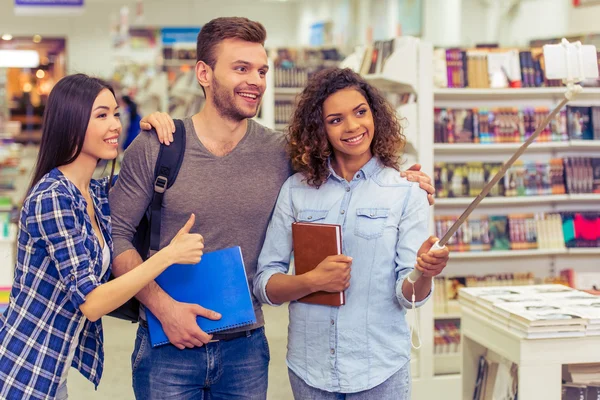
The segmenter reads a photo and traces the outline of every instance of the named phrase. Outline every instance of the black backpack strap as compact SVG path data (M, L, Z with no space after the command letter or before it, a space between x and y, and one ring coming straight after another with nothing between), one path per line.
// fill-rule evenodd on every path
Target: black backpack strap
M176 179L184 157L186 142L186 131L182 120L174 120L176 130L173 136L175 140L168 146L161 144L155 167L155 173L154 192L151 205L150 214L150 251L159 251L160 241L161 215L162 203L165 191L173 185Z

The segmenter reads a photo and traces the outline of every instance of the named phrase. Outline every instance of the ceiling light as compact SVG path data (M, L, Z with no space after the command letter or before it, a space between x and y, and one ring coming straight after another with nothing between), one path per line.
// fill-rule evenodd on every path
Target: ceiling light
M33 36L33 42L36 43L40 43L42 41L42 37L41 36L36 34L36 35Z
M8 41L9 41L13 39L13 36L10 34L3 34L2 37L3 40Z

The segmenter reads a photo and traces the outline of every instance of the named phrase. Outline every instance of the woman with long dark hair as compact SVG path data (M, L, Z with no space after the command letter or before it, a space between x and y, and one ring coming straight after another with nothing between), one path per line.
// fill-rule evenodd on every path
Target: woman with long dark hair
M94 180L92 176L98 161L114 159L117 155L117 141L121 131L118 107L112 88L104 81L78 73L61 79L50 93L44 116L42 140L30 189L21 211L18 238L18 258L8 308L0 317L0 399L67 399L66 380L71 365L97 386L103 370L103 338L100 318L124 303L173 263L197 263L202 256L203 240L200 235L188 233L194 222L193 215L168 246L157 253L140 267L108 282L112 252L111 228L108 198L108 179Z
M302 93L288 129L288 148L296 174L289 178L281 189L258 262L258 271L254 281L254 293L261 301L273 305L290 301L287 362L292 389L296 399L410 400L410 330L405 319L406 309L423 304L432 293L432 278L443 270L448 259L448 249L430 251L437 238L427 236L429 207L426 195L417 184L402 177L398 172L405 139L394 109L379 92L351 70L334 68L322 71L311 78ZM292 222L341 224L344 254L325 258L315 269L302 275L288 275L292 250ZM336 292L345 291L345 305L338 307L297 302L301 298L317 291ZM422 272L422 277L412 286L406 278L415 267Z

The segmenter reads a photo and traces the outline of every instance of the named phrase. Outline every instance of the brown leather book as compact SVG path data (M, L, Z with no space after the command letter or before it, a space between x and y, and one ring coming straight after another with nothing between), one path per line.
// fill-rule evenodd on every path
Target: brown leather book
M312 270L327 257L329 256L342 254L342 245L341 226L332 224L320 224L316 223L294 222L292 226L295 271L296 275L301 275ZM344 292L328 292L320 291L308 295L298 300L300 302L332 306L340 306L345 304L345 299Z

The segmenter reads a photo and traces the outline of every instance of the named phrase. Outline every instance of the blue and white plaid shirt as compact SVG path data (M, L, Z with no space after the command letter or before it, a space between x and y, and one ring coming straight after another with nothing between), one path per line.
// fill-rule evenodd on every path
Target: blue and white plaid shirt
M108 280L109 272L101 276L102 266L102 249L92 227L86 208L87 204L81 193L58 169L54 169L40 180L25 201L20 215L18 242L18 258L8 308L0 318L0 399L54 399L64 369L71 343L76 339L79 343L72 364L76 368L97 387L103 371L103 338L101 322L86 321L80 337L73 337L80 322L85 317L79 307L94 288ZM105 180L99 181L91 180L90 192L100 224L112 253L110 214Z

